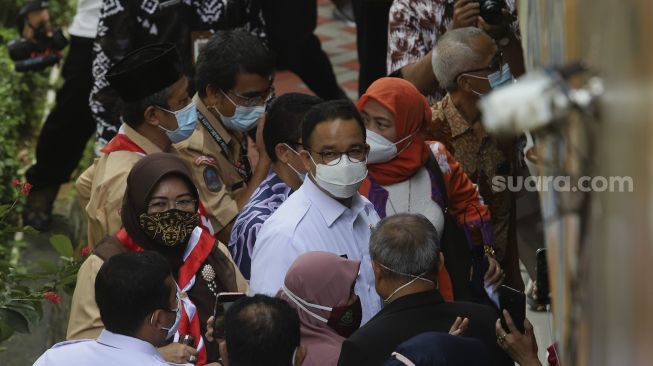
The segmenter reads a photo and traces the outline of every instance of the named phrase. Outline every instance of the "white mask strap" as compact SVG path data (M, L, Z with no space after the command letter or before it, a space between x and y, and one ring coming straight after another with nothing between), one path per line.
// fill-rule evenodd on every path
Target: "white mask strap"
M283 292L298 306L307 313L317 319L327 324L328 319L322 317L314 313L307 309L307 307L310 307L322 310L328 311L332 311L332 308L310 303L304 300L292 293L283 283L282 288Z

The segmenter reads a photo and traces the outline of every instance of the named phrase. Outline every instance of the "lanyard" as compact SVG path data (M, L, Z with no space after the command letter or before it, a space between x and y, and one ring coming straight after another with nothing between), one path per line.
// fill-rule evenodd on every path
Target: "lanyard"
M210 123L206 117L202 112L198 110L198 118L200 122L208 131L213 140L220 146L222 153L231 164L239 175L246 181L249 181L251 174L251 168L245 153L241 154L241 157L238 162L234 162L234 159L225 141L214 127ZM241 140L241 150L242 152L246 151L246 139Z

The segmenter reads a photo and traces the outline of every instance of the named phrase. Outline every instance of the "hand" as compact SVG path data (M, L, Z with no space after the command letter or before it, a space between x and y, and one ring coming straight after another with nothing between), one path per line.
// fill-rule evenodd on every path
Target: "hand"
M22 33L24 37L36 43L36 30L42 27L45 28L46 34L49 38L53 36L49 13L47 9L40 9L27 13L25 21L25 25Z
M499 39L503 37L506 37L510 29L510 26L514 21L512 14L506 9L502 10L503 15L503 19L499 24L493 25L487 23L482 17L478 16L477 21L477 26L484 31L494 39Z
M487 271L484 277L485 285L486 287L490 286L494 289L498 288L503 282L505 278L505 273L504 273L496 259L491 257L487 257L489 266Z
M167 362L179 364L186 364L191 362L191 356L196 356L198 351L194 348L180 343L172 343L162 347L158 348L158 351Z
M516 327L507 310L503 309L503 314L510 333L507 333L502 327L500 319L498 319L495 325L498 345L508 353L515 362L522 366L541 366L537 355L538 349L532 326L528 319L524 319L525 334L522 334Z
M213 342L214 340L213 333L214 335L214 316L211 316L207 321L207 330L205 335L205 339L207 343Z
M454 5L454 13L453 18L452 29L462 28L476 25L477 19L479 17L480 11L479 3L474 0L457 0Z
M450 336L451 335L458 336L463 336L467 329L469 324L469 320L470 319L466 318L457 317L449 331Z

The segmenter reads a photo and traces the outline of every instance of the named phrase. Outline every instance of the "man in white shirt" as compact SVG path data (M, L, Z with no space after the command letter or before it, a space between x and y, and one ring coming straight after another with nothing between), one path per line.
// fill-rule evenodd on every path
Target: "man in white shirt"
M312 251L322 251L331 252L349 259L361 261L361 270L354 289L361 300L363 312L363 324L381 309L381 300L376 292L369 253L369 240L373 227L380 220L372 204L356 191L367 174L366 159L369 148L365 141L365 128L361 117L352 102L341 100L322 103L311 108L304 118L302 125L303 148L300 152L303 163L309 174L302 186L282 204L280 208L266 221L259 233L253 253L250 292L274 295L282 286L287 270L299 255Z
M153 366L168 365L156 348L170 340L175 333L181 320L182 312L176 286L165 258L153 251L129 252L113 256L102 265L95 282L95 296L105 328L97 339L68 341L56 344L36 361L34 366L45 366L74 365L81 366L126 365ZM196 359L196 355L189 351L188 359L192 364Z

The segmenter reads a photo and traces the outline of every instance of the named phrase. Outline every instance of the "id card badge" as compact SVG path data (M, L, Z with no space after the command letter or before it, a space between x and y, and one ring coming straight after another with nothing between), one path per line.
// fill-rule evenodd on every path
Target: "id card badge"
M202 48L206 45L213 34L211 31L191 31L191 37L193 64L195 65L197 61L200 52Z

